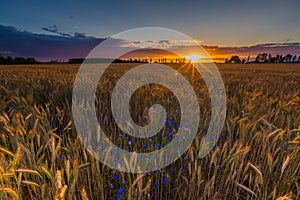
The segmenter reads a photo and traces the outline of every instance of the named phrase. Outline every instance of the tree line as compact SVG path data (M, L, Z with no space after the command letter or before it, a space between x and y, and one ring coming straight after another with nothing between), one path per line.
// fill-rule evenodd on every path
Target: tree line
M272 56L271 54L263 53L259 53L255 58L254 60L250 61L250 56L248 56L247 60L245 59L241 59L239 56L235 55L231 56L231 58L226 58L225 63L300 63L300 54L298 57L295 55L290 54L284 55L280 55ZM112 62L119 63L129 62L146 63L153 63L151 62L158 63L168 63L168 61L171 63L185 63L185 58L179 58L167 60L168 59L164 58L160 59L125 59L127 60L117 59ZM21 57L16 57L14 58L10 56L6 57L6 58L0 55L0 64L34 64L41 63L36 60L36 59L31 57L27 58ZM77 63L81 63L85 60L82 58L73 58L68 61L68 63L73 63L71 64ZM100 61L108 61L108 59L104 59ZM53 61L51 61L51 63L56 63Z
M0 64L34 64L38 63L36 59L35 58L31 58L30 56L30 58L16 57L14 58L10 56L6 57L6 58L0 55Z
M259 53L253 61L250 61L250 56L248 56L247 60L243 59L240 59L240 57L236 55L231 56L231 58L230 59L226 58L225 63L299 63L300 61L300 54L297 58L297 55L288 54L286 55L280 55L272 56L271 54L263 53Z
M91 63L99 63L103 62L103 63L107 62L120 63L184 63L186 62L186 58L146 58L132 59L134 58L123 59L119 59L101 58L90 58L86 59L82 58L72 58L67 62L70 64L79 64L84 62Z

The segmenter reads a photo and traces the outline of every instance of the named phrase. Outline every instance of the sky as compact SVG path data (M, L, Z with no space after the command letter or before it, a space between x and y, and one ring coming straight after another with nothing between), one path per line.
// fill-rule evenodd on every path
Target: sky
M223 1L219 0L201 1L192 0L180 1L176 0L168 1L158 1L154 0L150 1L133 0L129 1L114 0L106 1L92 0L88 1L78 0L69 0L61 1L53 0L49 1L21 0L2 0L0 8L0 25L2 25L2 32L8 31L3 27L15 27L17 31L21 33L24 31L31 33L34 37L38 35L57 36L61 37L60 40L66 39L67 43L71 43L70 38L74 39L75 43L79 41L73 38L89 38L87 48L88 49L92 48L97 42L101 42L101 38L105 38L120 32L133 28L154 26L167 28L176 30L188 35L193 38L200 41L202 45L211 46L217 46L222 49L232 47L238 47L243 48L266 44L275 44L290 43L294 44L300 42L300 16L299 11L300 5L300 1L294 0L278 1L280 0L252 1L231 0ZM13 52L13 49L0 42L0 54L4 52ZM44 59L57 56L50 54L36 57ZM84 53L74 54L74 56L85 55L87 50L83 50ZM21 55L24 54L20 51L12 55ZM64 59L72 54L60 57ZM20 37L20 34L16 34L15 37ZM32 48L38 48L33 45ZM19 50L23 48L19 46Z

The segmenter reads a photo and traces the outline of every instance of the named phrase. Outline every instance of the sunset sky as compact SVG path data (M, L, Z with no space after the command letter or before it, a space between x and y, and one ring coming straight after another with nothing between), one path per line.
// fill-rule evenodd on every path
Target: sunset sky
M83 57L95 46L106 38L117 33L133 28L153 26L173 29L188 35L197 40L214 56L222 58L234 54L245 56L250 55L254 57L258 52L265 52L275 54L283 54L290 53L300 55L300 1L294 0L280 1L276 0L270 1L244 1L232 0L224 1L218 0L204 1L131 1L93 1L73 0L59 1L55 0L49 1L11 1L5 0L1 2L0 11L0 54L4 56L31 56L42 60L53 59L67 59L71 57Z

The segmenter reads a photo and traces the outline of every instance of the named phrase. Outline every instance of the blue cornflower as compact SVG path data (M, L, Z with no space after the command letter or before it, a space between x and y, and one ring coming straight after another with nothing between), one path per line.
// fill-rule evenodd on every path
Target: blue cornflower
M116 175L116 179L120 179L121 175L120 177L120 172L118 173L117 171Z
M117 194L116 199L117 200L122 200L122 198L120 194Z
M124 194L124 190L121 186L118 191L118 194Z
M169 180L165 177L163 177L162 181L163 183L167 183L168 181Z
M167 135L168 137L172 137L172 132L171 131L167 131Z
M180 167L180 171L181 173L185 170L184 169L181 165Z

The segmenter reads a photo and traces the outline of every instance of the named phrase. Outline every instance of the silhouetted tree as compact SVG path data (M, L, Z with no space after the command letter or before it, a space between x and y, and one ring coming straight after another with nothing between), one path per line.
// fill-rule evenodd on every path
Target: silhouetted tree
M265 64L268 60L268 54L267 53L263 53L262 56L262 62L265 62Z
M287 63L300 62L300 54L297 60L297 55L294 55L288 54L284 56L282 55L277 55L273 57L271 54L263 53L259 53L256 57L254 61L248 61L250 60L250 56L248 56L247 61L242 60L242 61L237 57L239 56L233 56L229 59L226 58L225 63L250 63Z
M250 55L248 55L247 62L248 64L250 60Z
M256 64L257 63L264 62L268 62L268 54L266 53L261 53L263 54L258 54L256 58L255 59Z
M239 57L240 56L235 55L231 57L228 61L228 63L241 63L241 61Z
M12 64L13 62L13 58L10 56L9 55L6 59L6 64Z
M288 55L284 56L284 60L283 58L284 62L291 62L293 56L290 54L286 54Z
M268 61L270 64L272 57L272 55L270 53L268 57Z
M22 57L15 57L13 60L13 64L22 64L26 63L26 59Z
M27 58L26 61L27 64L33 64L37 62L35 58Z
M259 63L261 59L262 55L261 57L261 54L258 54L256 57L254 62L257 63Z
M6 61L5 57L4 57L0 55L0 64L5 64L6 62Z
M271 57L269 60L270 63L273 63L278 62L276 58L277 57Z

